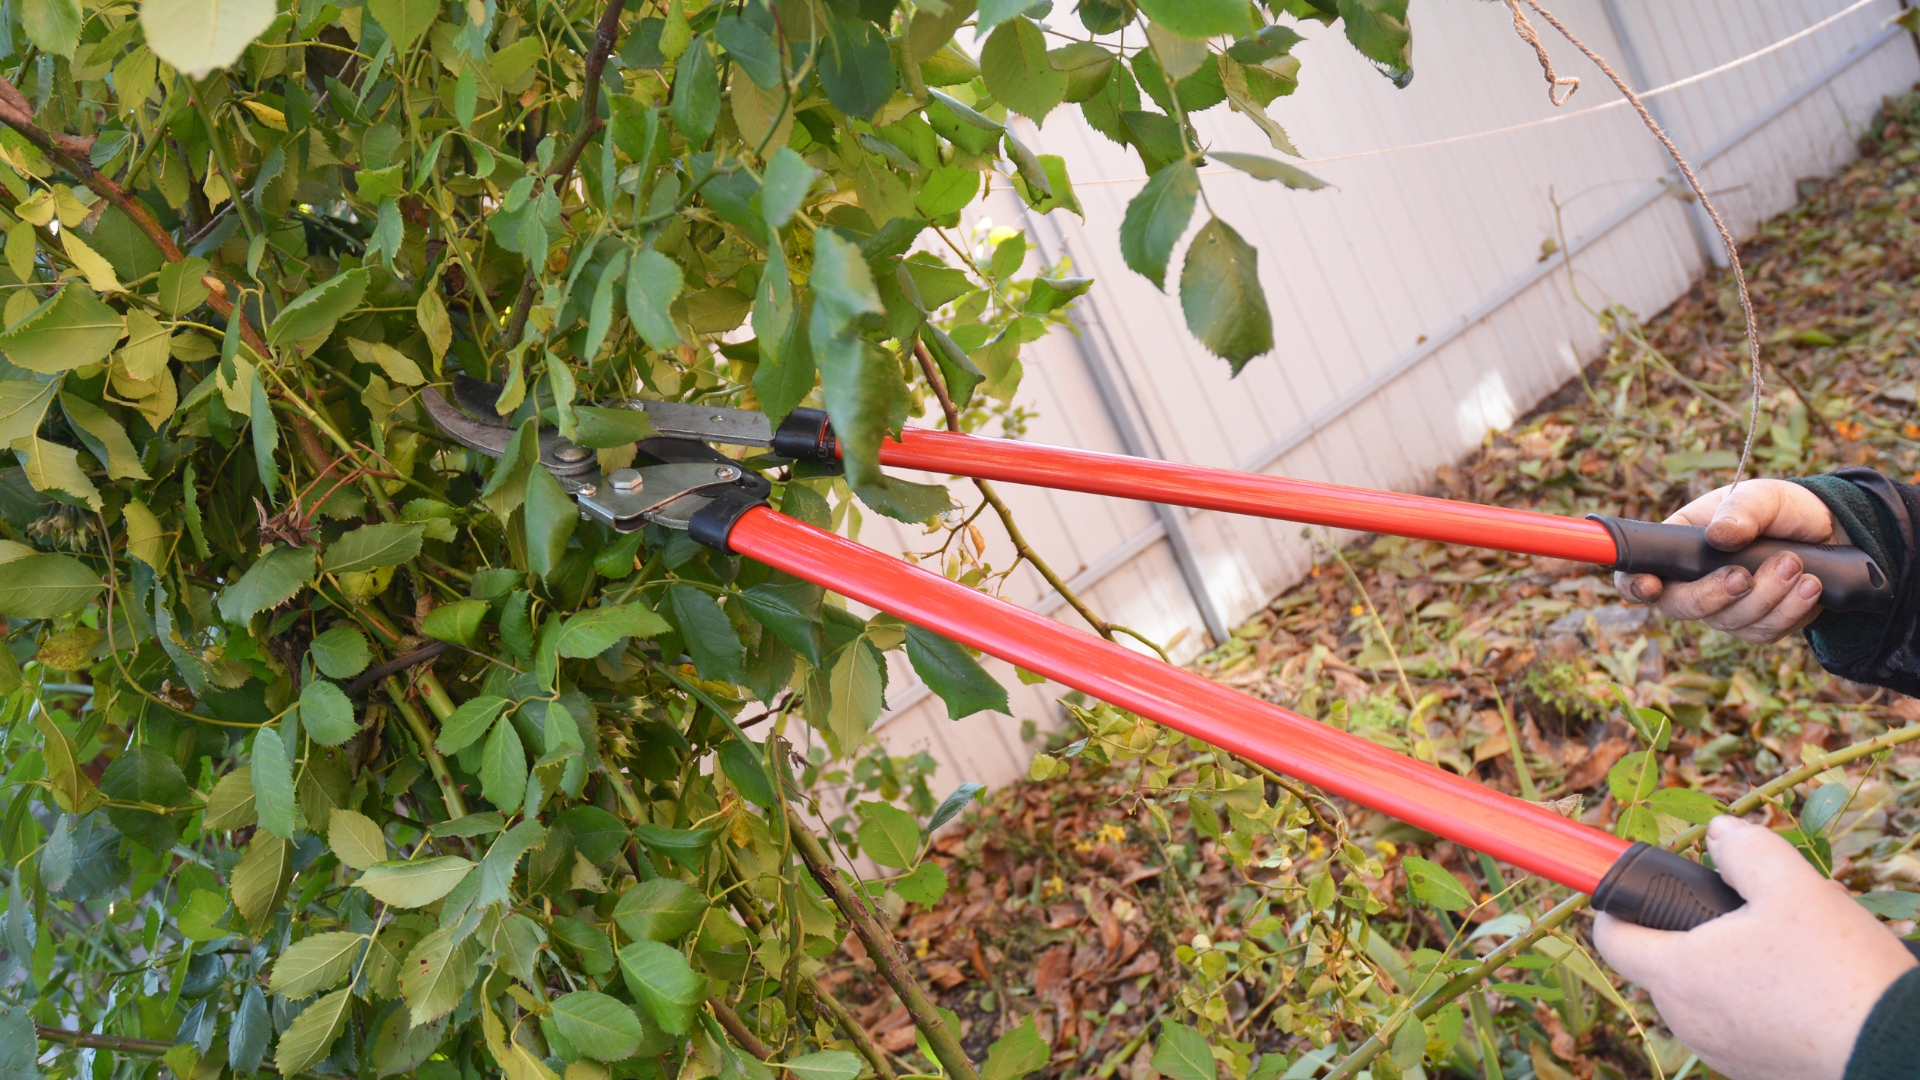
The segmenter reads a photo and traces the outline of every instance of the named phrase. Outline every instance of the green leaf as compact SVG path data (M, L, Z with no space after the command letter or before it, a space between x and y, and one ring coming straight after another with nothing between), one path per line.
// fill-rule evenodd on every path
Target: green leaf
M366 935L344 931L331 931L308 935L279 953L272 966L269 991L295 1001L335 988L346 978L362 948L369 940Z
M1329 186L1326 182L1298 168L1276 160L1259 155L1233 152L1212 152L1211 157L1258 179L1279 182L1290 188L1304 190L1317 190Z
M536 820L522 820L496 840L488 849L482 861L473 900L475 908L483 908L510 900L510 887L520 860L531 849L546 843L548 830Z
M775 1067L785 1070L799 1080L856 1080L863 1070L863 1062L859 1056L849 1051L836 1050L832 1051L820 1051L793 1058L783 1063L776 1063Z
M49 405L60 388L60 380L42 381L30 379L0 379L0 444L10 445L17 440L34 436Z
M815 296L814 313L816 335L829 337L840 334L853 321L865 315L882 315L886 312L877 291L871 271L858 246L831 229L821 229L815 236L814 259L810 284ZM823 327L826 334L818 335Z
M627 304L629 318L637 332L649 347L660 350L674 348L684 341L669 314L670 306L680 293L683 285L683 272L678 264L651 248L642 248L632 257L627 274Z
M1192 1027L1170 1020L1163 1024L1161 1035L1151 1060L1152 1067L1172 1080L1216 1080L1216 1067L1208 1040Z
M589 658L599 655L624 638L653 638L671 631L672 627L657 614L640 603L606 604L569 616L554 643L560 657Z
M466 702L457 707L442 724L441 732L435 742L436 749L443 754L455 754L479 739L510 704L505 698L483 694Z
M95 457L105 463L109 478L147 480L149 476L140 462L139 454L121 425L99 407L81 398L63 392L60 396L62 408L71 423Z
M819 666L824 643L820 629L821 609L824 593L821 587L808 583L770 584L764 583L742 590L737 599L750 615L811 664Z
M1408 856L1402 859L1401 865L1407 876L1409 887L1416 898L1444 911L1455 911L1473 907L1474 900L1457 878L1443 867L1424 859Z
M1049 1049L1038 1033L1033 1016L1029 1014L1020 1025L1002 1035L989 1047L987 1057L980 1070L981 1080L1018 1080L1043 1068L1049 1059ZM1166 1074L1166 1069L1160 1065L1157 1053L1154 1067Z
M761 88L772 89L781 83L780 49L773 36L749 19L736 13L723 15L714 25L713 33L716 40L739 68Z
M544 581L551 576L559 565L578 522L579 508L546 468L536 467L527 475L523 510L526 535L527 566Z
M1625 755L1609 770L1607 778L1609 788L1617 801L1624 806L1645 800L1658 788L1661 772L1658 760L1645 750Z
M1858 895L1854 898L1866 909L1879 917L1894 920L1910 920L1920 916L1920 893L1897 891L1874 891Z
M1228 360L1235 375L1252 358L1272 350L1274 344L1271 315L1257 273L1257 251L1219 218L1211 218L1189 246L1180 282L1180 299L1189 329L1210 351Z
M621 446L654 436L655 431L646 413L640 410L577 405L573 407L576 419L576 431L573 441L579 445L595 449L611 448Z
M695 872L700 871L707 851L713 841L721 832L720 828L680 829L640 822L634 826L635 835L644 846Z
M674 619L701 678L739 682L743 677L744 647L726 614L713 596L689 584L676 583L667 590Z
M855 810L864 820L856 833L863 853L881 865L905 869L916 865L922 837L914 816L886 803L869 801L857 804Z
M1703 791L1685 788L1662 788L1653 792L1649 799L1649 806L1656 812L1695 824L1705 824L1716 816L1727 813L1726 806Z
M307 1006L281 1035L276 1049L275 1068L285 1077L295 1077L325 1059L333 1043L342 1031L352 1000L350 989L343 988L327 995Z
M330 333L339 320L359 305L367 287L367 272L363 269L353 269L340 274L308 290L281 310L269 327L267 337L270 344L277 345L303 342ZM4 340L0 338L0 348L4 348Z
M372 659L366 638L357 628L340 624L316 636L310 644L310 654L316 667L329 678L346 679L358 674L366 668Z
M1851 799L1853 793L1848 783L1827 783L1817 788L1806 800L1799 815L1802 830L1809 836L1825 832L1836 816ZM104 776L101 787L107 790Z
M1089 291L1095 282L1089 278L1036 278L1032 283L1025 309L1028 313L1043 314L1057 310Z
M209 797L203 820L203 830L228 830L242 828L256 824L257 818L254 807L255 797L253 792L250 765L243 765L231 771L217 781Z
M762 217L774 229L784 228L803 203L819 174L798 153L783 145L770 158L764 171L759 195Z
M471 872L475 864L461 856L438 856L410 861L389 861L376 864L361 874L353 883L381 902L396 908L415 908L429 905L447 895Z
M402 965L399 983L402 996L409 1006L411 1023L417 1028L451 1011L475 984L478 975L477 964L481 949L479 938L457 934L459 927L448 927L434 931L421 939L407 955Z
M770 809L777 804L771 782L762 763L762 753L758 745L746 740L735 738L727 741L719 749L718 754L724 773L741 795L753 804Z
M249 982L241 998L228 1035L228 1066L236 1075L245 1075L257 1072L264 1058L273 1030L272 1018L264 994L257 983Z
M675 125L693 147L704 146L719 120L721 91L716 68L704 35L696 35L677 64L668 112Z
M1399 88L1405 88L1412 79L1411 35L1407 16L1409 0L1338 0L1338 11L1343 21L1348 40L1361 54L1379 65L1383 73Z
M638 883L621 895L612 912L612 918L630 938L675 943L698 927L710 904L703 893L682 881L665 876Z
M557 998L552 1002L553 1021L561 1036L583 1055L604 1062L620 1061L633 1055L645 1037L645 1031L632 1008L609 996L592 991L577 991Z
M357 870L365 870L387 859L388 851L386 840L380 826L358 811L336 806L329 816L328 827L328 847L344 865Z
M956 816L987 787L983 784L972 782L966 782L961 784L940 803L926 826L926 833L930 836L941 826Z
M159 58L194 80L203 79L213 70L232 65L252 41L267 30L277 14L274 0L142 0L139 17L148 47Z
M510 812L521 805L527 787L528 769L524 749L514 725L508 721L495 724L483 748L480 770L483 794L492 805L504 812Z
M863 743L883 707L883 675L879 661L872 650L856 646L842 649L827 673L828 703L827 731L840 754L849 753Z
M397 55L405 55L428 29L443 6L443 0L367 0L367 10L389 34Z
M100 494L79 463L78 454L73 448L44 441L33 435L15 442L13 447L28 483L38 492L62 491L97 512L103 508Z
M265 728L255 733L251 761L251 778L254 795L255 813L263 830L284 839L291 839L295 831L293 778L289 754L277 729Z
M0 335L0 352L15 366L44 374L56 374L106 360L125 332L124 317L98 299L92 290L79 283L69 282Z
M1069 86L1069 74L1054 67L1043 32L1030 20L1022 16L1003 23L993 30L980 54L982 77L990 93L1010 109L1039 122L1065 99Z
M241 577L220 593L218 607L222 618L231 625L244 627L256 612L277 606L292 597L314 579L316 568L314 551L304 548L276 547L254 562Z
M1128 266L1164 290L1166 269L1174 246L1186 230L1199 194L1200 187L1197 169L1191 161L1183 159L1160 169L1128 204L1120 230L1121 252Z
M17 619L45 619L70 614L83 608L104 586L97 574L78 559L63 554L35 554L4 561L4 574L0 574L0 615Z
M421 630L426 636L456 644L472 647L478 645L481 624L490 607L486 600L464 599L434 608L421 623Z
M893 477L883 477L880 481L857 486L855 493L865 505L886 516L907 523L918 524L946 513L954 507L947 488L940 484L920 484Z
M816 50L819 81L833 106L849 117L862 120L871 120L893 94L898 81L887 39L874 25L863 19L849 19L827 14L828 34Z
M257 937L271 924L273 914L283 899L290 874L291 843L263 829L256 832L230 878L232 902Z
M1139 7L1153 23L1182 37L1198 40L1224 35L1237 37L1252 30L1254 25L1253 8L1244 0L1141 0Z
M383 523L364 526L342 536L327 548L322 565L323 572L334 574L362 572L382 567L401 565L418 556L425 528L423 524L397 524Z
M211 265L204 259L190 256L179 262L166 264L159 271L154 299L167 314L177 317L187 314L202 305L210 295L210 290L203 280ZM175 0L182 3L191 3L198 7L207 6L207 0Z
M906 628L906 649L912 667L929 688L946 703L950 719L956 720L980 711L1010 712L1007 691L981 667L962 646L928 630L909 624Z
M903 900L930 907L944 897L949 887L949 882L945 870L936 863L930 861L922 863L906 876L892 883L892 888Z
M618 955L625 982L636 1001L668 1033L680 1036L687 1033L699 1006L706 996L706 980L691 970L678 950L654 941L640 940L623 947Z
M31 43L44 52L72 59L79 41L82 28L86 20L77 0L22 0L18 10L23 30Z
M822 385L821 392L843 454L843 464L848 482L857 489L889 482L878 466L879 446L893 422L895 403L906 394L898 364L890 355L857 335L832 336L822 332L822 306L816 299L811 336Z
M323 679L310 679L302 687L299 701L300 713L300 724L314 742L324 746L337 746L358 733L359 727L352 705L344 692L336 685Z

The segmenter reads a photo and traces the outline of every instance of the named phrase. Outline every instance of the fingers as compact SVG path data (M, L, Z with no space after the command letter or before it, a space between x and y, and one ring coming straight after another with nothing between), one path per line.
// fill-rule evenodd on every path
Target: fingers
M1750 641L1772 641L1793 629L1818 605L1821 587L1817 578L1804 573L1801 559L1792 552L1784 552L1765 562L1750 578L1750 587L1744 595L1704 617L1706 624Z
M1653 604L1659 599L1663 591L1664 583L1659 577L1649 574L1639 574L1615 573L1613 578L1616 591L1622 596L1632 601L1647 604Z
M1731 565L1694 582L1665 582L1658 595L1658 607L1664 616L1674 619L1703 619L1725 610L1752 591L1754 584L1753 576L1743 568Z
M1594 942L1602 957L1618 972L1632 982L1652 990L1660 980L1661 973L1672 967L1672 953L1685 935L1678 932L1655 930L1633 924L1604 913L1596 914L1593 929Z
M1818 885L1823 879L1790 843L1767 828L1729 816L1720 816L1710 823L1707 835L1707 845L1719 872L1728 884L1752 904L1764 904L1771 897L1799 888Z

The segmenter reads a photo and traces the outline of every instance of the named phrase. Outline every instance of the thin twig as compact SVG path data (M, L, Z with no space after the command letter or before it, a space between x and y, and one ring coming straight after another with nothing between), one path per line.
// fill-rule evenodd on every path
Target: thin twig
M1759 421L1761 397L1765 390L1757 319L1744 274L1736 241L1689 164L1628 83L1596 52L1536 0L1527 0L1528 5L1549 23L1603 72L1630 103L1645 124L1667 151L1715 226L1729 259L1745 321L1749 356L1752 397L1748 426L1733 483L1740 482L1750 461ZM1518 14L1517 0L1507 0Z
M60 1028L35 1025L35 1034L41 1040L77 1047L106 1050L123 1053L159 1056L165 1054L172 1049L172 1044L160 1041L102 1034L72 1031Z
M910 962L900 950L899 944L881 923L863 897L850 889L806 822L789 807L788 824L796 848L811 873L849 922L884 978L899 997L951 1080L980 1080L976 1070L958 1040L912 972Z
M450 642L436 641L426 646L409 652L377 666L358 677L344 689L348 697L357 697L375 684L390 676L422 663L430 661L452 648Z
M598 99L603 70L619 34L619 21L628 0L610 0L597 25L593 45L586 55L580 110L582 118L581 125L571 142L548 172L546 183L550 192L564 188L574 167L589 141L604 125L598 115ZM511 313L503 339L506 348L510 350L519 344L529 317L541 268L538 262L530 259L527 273Z
M709 999L708 1004L721 1026L739 1047L763 1063L775 1057L775 1052L749 1030L742 1019L729 1007L717 999Z

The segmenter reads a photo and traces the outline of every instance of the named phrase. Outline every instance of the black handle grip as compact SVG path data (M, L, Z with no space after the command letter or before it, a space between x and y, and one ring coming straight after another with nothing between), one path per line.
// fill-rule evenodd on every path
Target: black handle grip
M1713 870L1664 849L1637 841L1617 860L1592 894L1592 907L1630 922L1660 930L1685 931L1744 905L1744 899Z
M1615 539L1617 559L1610 569L1630 573L1649 573L1669 580L1692 581L1732 564L1757 572L1766 560L1783 551L1792 551L1800 557L1806 571L1822 581L1821 605L1831 610L1847 612L1882 612L1891 609L1894 599L1888 576L1863 549L1841 545L1818 545L1763 538L1735 552L1720 551L1707 542L1704 527L1646 522L1590 513L1587 517L1604 525Z
M1591 895L1593 908L1630 922L1660 930L1685 931L1745 905L1744 899L1713 870L1664 849L1637 841L1619 858ZM1920 960L1920 941L1901 939L1907 950Z

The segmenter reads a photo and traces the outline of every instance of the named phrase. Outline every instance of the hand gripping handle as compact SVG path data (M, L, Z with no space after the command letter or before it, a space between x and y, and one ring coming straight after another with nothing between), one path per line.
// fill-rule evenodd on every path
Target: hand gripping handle
M1629 573L1646 573L1672 580L1693 581L1731 564L1756 572L1766 560L1785 550L1798 554L1806 570L1822 582L1821 604L1829 610L1848 612L1882 612L1891 609L1894 599L1888 576L1863 549L1841 545L1818 545L1763 538L1737 551L1721 551L1707 542L1704 527L1646 522L1594 514L1587 517L1602 524L1612 534L1616 547L1616 560L1608 569Z

